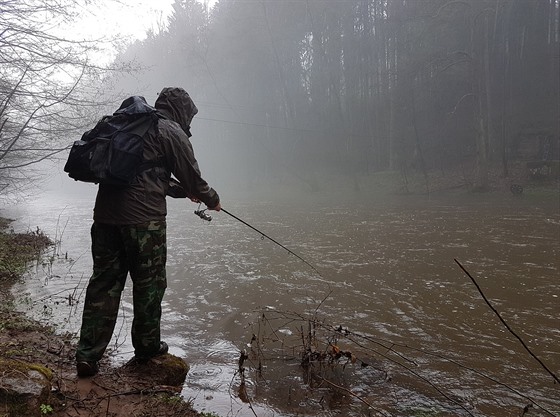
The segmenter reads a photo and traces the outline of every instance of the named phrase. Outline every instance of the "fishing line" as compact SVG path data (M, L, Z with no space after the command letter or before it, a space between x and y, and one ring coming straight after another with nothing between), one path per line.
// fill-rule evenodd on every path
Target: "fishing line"
M316 273L322 278L323 278L319 272L314 266L299 255L294 252L274 239L250 224L233 214L228 211L222 207L221 210L228 215L240 222L252 229L268 239L274 243L287 251L291 254L296 257L307 265Z

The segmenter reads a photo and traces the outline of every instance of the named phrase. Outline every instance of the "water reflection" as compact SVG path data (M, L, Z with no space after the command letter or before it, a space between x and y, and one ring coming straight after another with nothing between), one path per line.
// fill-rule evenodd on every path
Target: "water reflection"
M558 374L560 370L560 299L560 217L557 206L533 206L521 200L451 203L443 201L410 202L405 199L396 204L289 207L265 202L254 204L233 203L228 209L281 242L316 266L320 275L293 256L222 213L209 223L199 220L185 202L171 201L168 222L169 251L168 286L164 306L163 333L173 353L186 358L192 366L182 395L193 399L197 408L223 415L252 415L251 406L258 416L309 415L486 415L490 416L519 415L525 405L533 404L530 415L551 415L538 406L560 416L560 389L500 323L469 280L452 260L458 259L478 281L491 302L545 363ZM77 331L84 289L90 272L89 235L92 200L36 200L19 215L19 228L40 226L51 236L62 236L60 255L69 253L51 265L39 265L26 285L15 292L30 294L26 306L34 306L39 316L59 321L61 330ZM320 352L336 347L351 352L355 359L306 371L300 365L303 343L311 318L331 329L317 328L316 339ZM130 358L129 324L131 315L130 292L126 293L114 343L116 362ZM245 366L245 385L241 386L238 361L242 349L250 354ZM353 335L336 333L336 328L345 329ZM261 340L257 349L253 335Z

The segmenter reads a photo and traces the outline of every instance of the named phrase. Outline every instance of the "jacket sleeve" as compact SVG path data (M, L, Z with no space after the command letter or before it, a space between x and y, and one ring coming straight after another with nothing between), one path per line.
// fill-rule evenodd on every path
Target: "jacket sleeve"
M220 201L218 194L203 178L190 141L188 137L176 123L172 122L160 122L159 132L164 149L164 157L171 172L178 180L189 196L197 198L210 208L217 206Z

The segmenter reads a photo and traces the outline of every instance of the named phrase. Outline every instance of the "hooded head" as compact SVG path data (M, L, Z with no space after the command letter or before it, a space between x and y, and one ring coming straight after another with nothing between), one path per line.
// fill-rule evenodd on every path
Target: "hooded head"
M190 125L193 118L198 112L197 108L187 92L183 89L178 87L165 87L159 94L154 107L167 118L178 123L188 136L190 137Z

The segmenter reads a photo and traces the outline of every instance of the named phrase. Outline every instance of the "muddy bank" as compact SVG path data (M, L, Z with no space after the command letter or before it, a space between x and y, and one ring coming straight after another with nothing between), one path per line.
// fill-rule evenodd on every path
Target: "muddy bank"
M148 416L191 417L200 416L191 406L180 397L181 385L185 378L173 372L184 373L189 369L182 360L171 355L164 355L156 362L140 367L112 367L107 363L101 363L101 373L91 379L77 379L74 360L75 342L69 335L57 335L52 329L28 319L24 314L16 311L10 289L26 270L29 263L41 256L42 251L53 243L40 230L26 233L14 233L8 229L10 220L0 219L0 309L0 416L7 417L39 416L43 415L58 416Z

